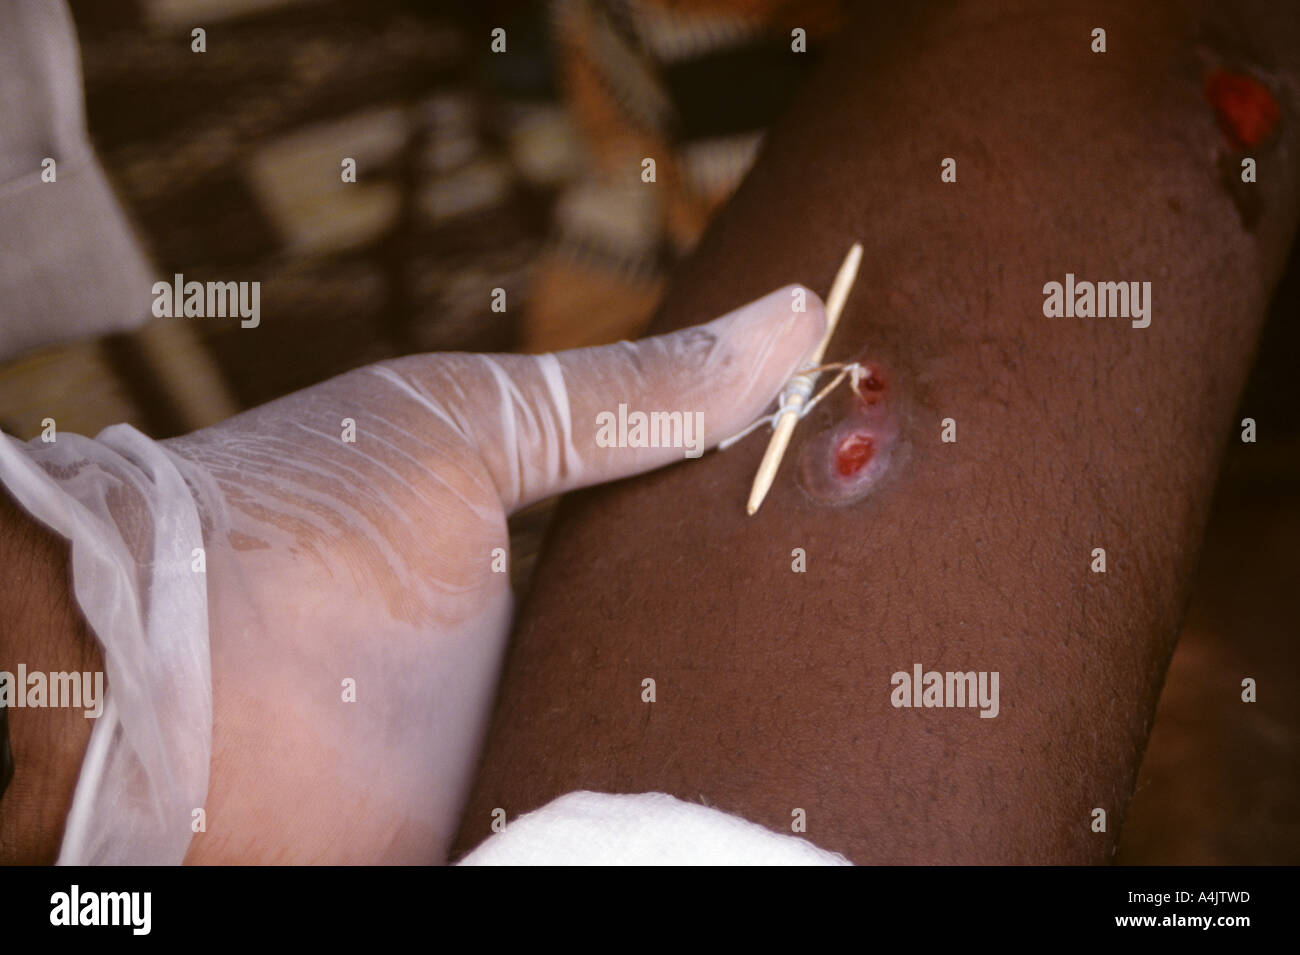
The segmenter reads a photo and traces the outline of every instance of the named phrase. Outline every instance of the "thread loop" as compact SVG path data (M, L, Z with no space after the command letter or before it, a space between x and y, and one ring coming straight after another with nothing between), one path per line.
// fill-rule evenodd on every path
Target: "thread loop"
M801 419L805 416L846 378L850 379L852 387L856 387L867 371L859 362L843 363L838 362L802 369L790 379L782 390L777 408L774 412L761 416L741 431L719 443L719 451L727 449L766 423L774 429L784 414L795 413ZM814 397L813 391L817 377L824 371L838 370L837 376ZM793 401L797 396L799 403Z

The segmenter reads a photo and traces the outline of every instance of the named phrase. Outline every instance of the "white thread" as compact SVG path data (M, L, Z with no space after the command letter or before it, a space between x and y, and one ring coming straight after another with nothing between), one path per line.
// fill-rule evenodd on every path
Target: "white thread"
M801 417L806 411L814 386L814 377L806 372L800 372L791 378L781 393L781 399L777 409L772 416L773 422L779 420L779 416L788 411L794 411ZM792 407L792 402L797 396L801 403Z
M803 369L792 377L782 390L778 406L774 412L761 416L741 431L719 443L718 450L723 451L744 438L766 422L774 428L783 415L788 412L794 412L801 419L806 415L846 378L850 377L851 385L854 389L866 374L866 369L858 362L845 363L834 363ZM840 369L835 378L813 398L812 394L816 379L822 372L833 369ZM791 404L796 395L802 400L798 406Z

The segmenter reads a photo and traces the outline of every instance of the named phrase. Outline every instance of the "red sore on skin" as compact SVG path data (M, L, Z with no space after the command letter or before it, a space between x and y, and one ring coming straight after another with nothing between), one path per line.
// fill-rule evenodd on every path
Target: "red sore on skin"
M874 453L874 443L871 437L864 434L856 433L850 435L839 444L835 451L835 464L837 472L842 476L847 477L854 475L864 467L870 460Z
M880 397L880 392L884 391L885 385L883 380L874 368L868 368L866 374L859 379L855 389L859 397L868 405L874 405Z
M1264 141L1274 130L1280 117L1280 108L1267 88L1251 76L1216 69L1206 79L1205 96L1215 109L1220 126L1238 148L1252 148Z

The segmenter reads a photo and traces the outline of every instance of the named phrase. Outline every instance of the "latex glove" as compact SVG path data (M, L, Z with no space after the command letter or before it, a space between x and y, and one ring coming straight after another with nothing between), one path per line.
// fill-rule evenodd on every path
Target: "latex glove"
M205 555L214 719L210 783L204 803L206 831L193 837L188 862L441 862L455 832L484 734L513 610L508 574L493 571L493 550L508 548L507 514L556 493L684 461L683 448L610 448L596 445L598 414L631 411L703 412L706 447L739 430L766 408L819 340L826 319L819 299L807 292L807 312L792 312L792 288L785 288L704 326L641 341L547 355L428 354L367 366L163 445L187 484L201 514ZM187 829L191 810L177 796L167 818L183 809ZM355 422L355 443L343 441L347 418ZM346 702L345 680L355 681L355 702ZM65 837L63 861L79 861ZM118 689L109 668L110 704Z

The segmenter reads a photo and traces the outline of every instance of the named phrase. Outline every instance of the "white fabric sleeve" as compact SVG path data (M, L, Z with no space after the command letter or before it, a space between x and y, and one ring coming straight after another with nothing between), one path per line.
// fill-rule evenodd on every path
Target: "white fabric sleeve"
M0 301L0 361L48 344L137 328L151 317L153 275L133 229L93 151L86 127L79 53L72 17L65 3L52 0L3 0L0 4ZM42 181L42 159L55 159L55 182Z
M203 807L208 785L212 714L206 581L194 550L203 546L198 500L218 501L219 495L205 493L205 474L125 423L104 429L94 440L75 434L60 434L49 444L38 438L26 444L0 433L0 482L31 516L71 543L72 593L102 650L106 685L104 710L93 728L65 828L58 864L180 864L190 843L193 809Z
M709 807L685 802L665 793L615 794L579 791L568 794L507 824L504 831L493 835L458 863L467 865L852 865L845 857L822 849L793 834L778 833L740 817Z

